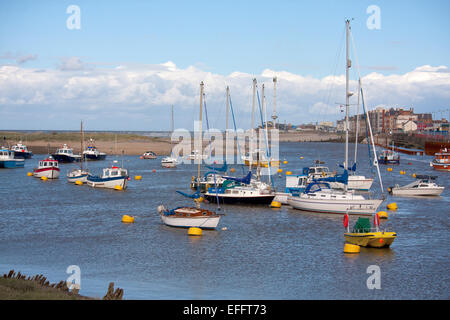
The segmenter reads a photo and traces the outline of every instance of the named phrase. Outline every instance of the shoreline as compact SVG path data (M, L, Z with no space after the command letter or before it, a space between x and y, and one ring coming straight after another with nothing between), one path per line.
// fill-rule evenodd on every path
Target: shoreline
M89 138L93 138L96 146L100 152L104 152L109 155L120 154L124 151L124 155L141 155L147 151L153 151L158 155L165 156L170 155L172 149L176 144L171 142L169 137L150 137L134 133L132 134L119 134L111 132L93 133L84 133L85 140L84 145L87 146ZM22 139L22 143L26 145L34 154L50 154L54 152L65 144L73 148L74 154L79 154L81 149L80 143L80 134L75 132L38 132L27 134L11 131L0 131L0 136L6 137L1 144L11 146L18 142ZM331 133L311 131L303 132L279 132L279 142L342 142L342 136L335 133Z

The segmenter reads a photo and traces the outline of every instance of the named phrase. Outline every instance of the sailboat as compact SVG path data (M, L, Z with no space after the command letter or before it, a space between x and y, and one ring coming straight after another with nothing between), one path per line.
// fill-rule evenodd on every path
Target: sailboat
M167 157L162 158L161 162L161 166L165 168L173 168L177 166L178 164L178 159L175 157L174 156L172 150L170 156L165 156ZM171 120L172 118L171 127L171 131L173 134L174 128L174 124L173 106L172 104L171 115Z
M211 202L228 203L270 204L273 200L275 196L272 186L260 180L259 167L257 167L258 173L255 179L253 175L251 167L252 163L250 163L250 167L246 176L242 178L223 176L225 180L220 188L210 188L204 195L207 200ZM255 106L256 84L256 78L253 81L253 93L254 97L253 102L253 110ZM229 98L231 110L232 110L234 121L234 112L232 108L231 98L229 96L229 90L227 90L227 98ZM264 84L262 88L263 104L264 102ZM260 107L261 121L263 124L262 111ZM265 137L267 141L267 128L266 126ZM270 170L270 160L267 164ZM235 129L236 131L236 125L234 122ZM266 147L268 150L268 146L266 143ZM268 176L270 181L270 173ZM270 158L267 154L267 158L270 159ZM238 150L240 149L238 145Z
M288 204L294 208L306 211L315 212L340 214L373 215L384 200L382 199L366 199L363 195L357 194L352 190L348 190L348 124L349 98L353 94L349 92L349 70L351 66L351 62L349 58L349 41L350 21L346 20L347 49L346 54L346 124L345 161L343 166L344 172L334 177L320 178L311 183L306 187L305 191L298 196L288 196ZM343 190L332 189L329 182L336 182L341 183L345 186ZM367 121L374 151L376 160L376 152L374 147L370 121ZM379 177L381 183L381 178L378 167L378 163L375 159L375 165L377 166ZM368 120L368 114L366 110L366 116ZM361 95L363 100L362 90Z
M163 223L168 226L175 227L184 227L182 228L196 227L204 229L211 229L216 228L222 215L210 210L200 208L200 192L198 191L192 195L187 195L178 191L177 192L188 197L196 200L197 207L185 207L183 206L172 209L166 209L164 205L159 205L157 210ZM204 85L201 81L200 88L200 123L199 121L200 138L202 141L202 118L203 96L203 91ZM200 180L200 167L202 161L198 161L197 179Z
M67 175L68 182L73 183L77 181L82 181L80 182L85 183L87 182L87 178L89 174L89 170L83 169L83 157L84 159L83 155L80 160L80 168L76 168L71 171ZM83 150L83 141L84 143L83 134L83 123L81 120L81 127L80 131L81 139L80 145L81 149L79 150Z

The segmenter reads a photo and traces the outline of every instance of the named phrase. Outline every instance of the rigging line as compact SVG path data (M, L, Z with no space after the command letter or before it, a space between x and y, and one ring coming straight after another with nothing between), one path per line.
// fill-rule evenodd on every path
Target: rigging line
M203 95L204 99L204 103L205 115L208 133L209 141L209 155L212 160L211 149L211 136L209 130L209 122L206 104L206 94L204 93ZM218 195L218 189L216 179L216 175L215 173L213 174L214 180L214 184L216 192L216 198L218 206L217 205L219 211L220 209L220 207ZM201 157L200 161L202 161L203 153L199 154L200 158ZM200 182L199 180L198 183L198 187L199 189ZM207 192L209 191L207 190L206 190Z
M326 92L328 93L328 97L326 99L326 105L330 104L331 97L335 89L336 82L336 78L337 70L340 59L340 57L344 47L344 41L343 41L346 30L346 28L344 28L342 32L340 42L340 46L337 51L335 56L334 67L334 69L332 66L332 79L327 85Z
M269 171L269 180L271 183L273 191L275 189L274 186L273 181L274 180L270 179L271 170L270 159L270 153L268 145L267 136L267 122L266 125L266 133L264 136L266 147L266 153ZM261 129L265 128L264 127L263 115L261 105L259 96L259 92L257 90L257 95L259 108L262 127ZM264 99L264 97L261 98Z
M231 95L229 95L229 100L230 106L233 122L234 127L236 135L237 146L238 152L238 159L242 159L241 156L240 150L239 139L237 131L235 117L234 113L234 109L232 103ZM244 165L243 163L242 170L243 174L245 173L244 170L245 163Z

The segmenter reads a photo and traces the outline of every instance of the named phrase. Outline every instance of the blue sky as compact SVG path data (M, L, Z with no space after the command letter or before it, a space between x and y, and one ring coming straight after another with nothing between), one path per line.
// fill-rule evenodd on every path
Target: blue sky
M352 27L362 76L377 73L386 76L406 74L421 66L448 67L450 55L449 23L450 2L444 1L230 1L20 1L0 1L0 65L17 66L18 72L27 70L62 71L65 62L72 61L92 74L125 66L139 70L144 65L158 65L171 61L182 71L192 67L220 78L236 72L259 76L266 70L289 73L319 80L329 75L345 73L341 59L335 60L341 46L345 18L353 18ZM71 118L68 109L85 100L69 101L65 98L65 111L60 115L69 118L68 129L77 128L81 116L92 119L92 129L116 129L166 129L157 123L169 123L164 103L147 102L165 115L153 123L118 124L118 119L101 124L101 115L91 107L91 112L74 112ZM52 129L50 123L48 128L42 128L32 123L34 106L54 111L56 100L47 99L49 93L41 93L45 98L28 101L25 107L27 111L25 125L38 129ZM284 111L280 103L280 116L300 122L337 119L339 114L310 114L306 117L292 117L295 111L292 105ZM14 116L13 108L20 110L20 99L15 101L11 98L0 102L0 111L7 111L0 121L0 127L12 129L9 118ZM66 8L73 3L81 8L81 30L68 30ZM381 30L369 30L365 24L370 15L365 12L369 5L377 5L381 11ZM448 97L443 93L442 98L426 105L422 98L417 105L410 105L421 112L429 108L436 110L450 107ZM375 101L375 105L404 105L412 102L389 97L388 101ZM73 74L63 73L58 78L70 85ZM304 103L299 102L299 108L311 109L314 104L312 100ZM280 95L283 91L283 82L280 78ZM92 99L88 102L92 105L96 103ZM316 102L324 100L317 96ZM449 89L445 82L443 89ZM14 127L21 130L27 127ZM188 126L187 122L180 125Z

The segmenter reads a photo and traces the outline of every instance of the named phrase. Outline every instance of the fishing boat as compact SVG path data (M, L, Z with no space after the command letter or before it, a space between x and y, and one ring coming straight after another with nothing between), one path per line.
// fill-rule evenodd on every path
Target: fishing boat
M11 147L11 151L15 152L14 153L14 157L17 159L21 159L19 158L26 159L32 158L33 154L31 150L28 150L27 146L23 144L22 145L22 141L19 141L19 142Z
M55 179L59 178L60 172L59 164L57 160L55 160L51 155L43 160L39 161L38 166L38 168L34 168L33 171L33 176L39 178L45 177L49 179Z
M87 178L89 174L89 170L83 169L83 163L84 153L82 158L81 156L80 163L80 167L78 168L74 168L72 171L68 172L67 177L68 182L72 183L76 183L78 181L85 183L87 182ZM83 150L83 144L84 140L83 131L83 124L81 120L80 138L81 136L80 143L80 150Z
M186 159L189 160L196 160L198 159L203 160L208 158L208 156L204 154L200 154L198 150L192 150L190 154L186 156Z
M126 189L128 180L129 178L127 169L117 166L117 161L116 159L111 167L104 168L103 171L102 176L88 175L86 179L87 185L96 188L105 188L114 189L118 187L122 189Z
M57 149L55 153L51 155L53 156L52 157L60 163L69 163L81 161L81 155L77 155L73 154L73 149L71 148L66 144L64 144L62 148Z
M281 203L282 204L288 204L288 197L293 195L297 196L304 191L308 183L308 175L286 175L286 181L285 192L276 192L273 200Z
M379 163L384 164L399 164L400 162L400 155L396 152L392 150L384 150L380 155L378 161Z
M432 162L430 162L430 166L435 170L441 171L445 171L449 172L450 170L450 153L447 148L442 148L444 149L440 149L440 152L436 153L434 158Z
M190 207L184 206L175 208L170 210L166 209L164 205L159 205L157 210L163 223L168 226L175 227L185 227L183 228L195 227L205 229L211 229L216 228L222 215L206 209L200 208L201 198L199 190L197 192L191 195L188 195L182 192L178 191L177 192L182 195L195 200L196 204L196 207ZM202 81L200 84L200 119L199 123L200 133L199 137L202 137L201 133L202 127L203 88L204 85ZM197 179L200 180L200 171L201 161L199 161L197 171Z
M393 187L389 188L388 190L392 195L397 196L439 196L444 191L445 187L437 185L434 181L437 179L437 176L425 175L416 175L416 180L404 186L399 186L398 184Z
M166 209L162 204L158 208L158 212L160 215L162 222L166 225L173 227L178 227L185 228L196 227L204 229L212 229L216 228L219 222L222 215L206 209L191 207L178 207L171 210Z
M315 178L313 182L309 183L304 192L297 196L288 196L288 204L297 209L312 212L336 214L344 214L346 213L358 215L372 215L382 203L384 199L366 199L362 194L356 194L354 190L349 190L348 185L349 177L348 170L348 127L349 99L352 95L349 90L349 70L351 66L351 62L349 58L349 41L350 21L346 20L347 47L346 64L346 122L345 158L343 166L344 172L341 174L327 177ZM332 189L330 184L333 182L344 184L344 190ZM368 126L374 154L376 158L376 153L373 141L373 136L369 120ZM381 187L382 189L382 181L377 162L375 161L378 171ZM362 103L364 108L364 98L361 90ZM368 114L366 109L366 116L368 119Z
M351 231L349 229L349 221L347 213L344 217L344 227L348 230L344 234L345 242L351 244L365 247L380 248L387 248L392 244L396 237L396 232L392 232L380 229L379 224L379 219L378 214L374 214L374 222L375 228L372 228L369 218L359 217Z
M83 152L83 157L87 160L102 160L106 159L106 153L102 152L100 152L97 148L94 143L94 140L91 138L89 141L87 148Z
M14 151L9 150L5 147L1 147L0 150L0 168L23 168L24 166L24 159L22 158L15 158Z
M177 166L178 165L178 161L177 158L176 158L171 155L171 156L166 157L162 158L161 162L161 166L165 168L173 168Z
M308 180L311 181L320 178L332 177L336 175L336 173L335 172L331 172L328 167L322 165L326 162L324 162L319 160L315 160L313 166L303 168L303 174L307 176L308 176Z
M142 159L156 159L157 157L156 153L152 151L147 151L142 155Z

